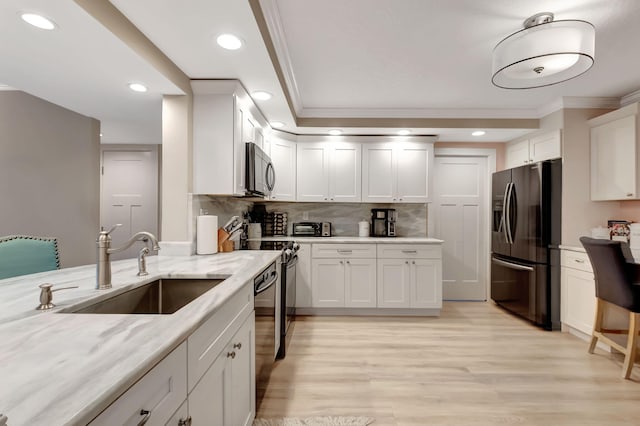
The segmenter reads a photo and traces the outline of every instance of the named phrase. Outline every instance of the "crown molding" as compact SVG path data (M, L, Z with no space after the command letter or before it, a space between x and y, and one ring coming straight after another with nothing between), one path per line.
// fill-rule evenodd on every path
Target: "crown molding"
M632 103L639 102L640 102L640 89L633 92L623 96L622 97L620 101L620 106L626 106Z
M266 24L268 28L279 64L283 74L293 107L297 115L300 116L303 110L300 93L293 69L291 57L286 43L286 39L281 17L276 0L260 0L260 4Z
M492 109L465 109L443 108L356 108L304 108L298 118L386 118L393 119L418 118L420 119L425 118L468 119L529 119L537 115L537 109L519 109L515 108L507 109L500 108Z
M620 98L614 97L561 97L556 99L548 104L537 109L537 118L541 118L547 115L562 109L598 109L602 108L611 109L616 109L620 107L621 103Z

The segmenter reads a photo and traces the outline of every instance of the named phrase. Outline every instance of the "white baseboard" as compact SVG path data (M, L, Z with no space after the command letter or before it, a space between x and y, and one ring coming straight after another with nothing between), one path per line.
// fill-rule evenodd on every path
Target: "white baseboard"
M436 308L432 309L420 308L421 309L401 308L324 308L296 307L296 315L312 315L345 316L436 316L440 316L441 309Z
M159 246L160 244L161 249L157 252L159 256L190 256L195 254L195 248L193 242L185 241L160 241Z
M591 339L591 335L564 323L562 323L562 329L561 327L562 332L567 332L589 343ZM610 353L614 350L608 345L598 340L597 348Z

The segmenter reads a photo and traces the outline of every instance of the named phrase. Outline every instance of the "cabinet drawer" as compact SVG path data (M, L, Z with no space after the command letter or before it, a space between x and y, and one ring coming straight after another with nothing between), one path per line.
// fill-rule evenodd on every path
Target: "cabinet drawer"
M164 425L172 416L185 400L187 396L186 364L187 360L187 343L183 343L174 350L89 424L93 426L102 425L108 426L115 425L138 425L143 418L141 410L149 411L148 425Z
M202 325L187 339L188 353L188 389L190 393L202 376L212 364L231 338L241 326L244 318L250 314L253 309L253 285L245 285L238 294L234 295L228 302L224 303L218 311Z
M412 258L435 259L440 259L442 256L440 245L410 244L377 244L377 257L383 259L403 259Z
M312 244L312 258L332 258L336 259L343 258L376 258L376 244Z
M585 253L566 250L563 250L562 253L561 265L565 267L579 270L592 273L593 271L592 267L589 260L588 255Z

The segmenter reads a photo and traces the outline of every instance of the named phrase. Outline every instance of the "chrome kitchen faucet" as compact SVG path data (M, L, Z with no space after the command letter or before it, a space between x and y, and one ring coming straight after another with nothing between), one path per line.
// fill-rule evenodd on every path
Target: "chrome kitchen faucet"
M97 276L96 289L109 289L112 287L111 282L111 272L110 255L127 249L137 241L147 242L151 239L152 245L151 249L155 251L161 250L156 237L151 232L141 231L136 233L126 242L121 247L115 248L111 248L111 238L110 233L122 224L117 224L107 231L102 228L97 239ZM144 256L147 253L141 251L139 258L139 271L138 275L144 275L146 265L144 261Z

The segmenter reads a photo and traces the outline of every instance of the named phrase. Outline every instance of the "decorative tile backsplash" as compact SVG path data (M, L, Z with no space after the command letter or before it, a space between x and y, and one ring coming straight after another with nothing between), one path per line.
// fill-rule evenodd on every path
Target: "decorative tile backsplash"
M234 215L241 215L255 204L265 204L267 212L275 212L280 211L288 213L288 233L291 234L291 224L295 222L311 221L316 222L331 222L333 236L358 236L358 221L371 221L371 208L394 208L397 212L397 221L396 228L397 236L410 237L427 237L427 204L339 203L309 203L287 202L264 202L232 197L222 197L193 195L193 223L201 208L219 217L219 225L223 224Z

